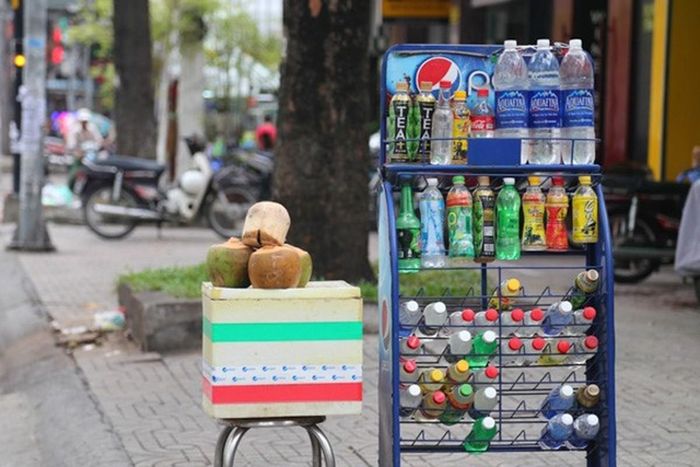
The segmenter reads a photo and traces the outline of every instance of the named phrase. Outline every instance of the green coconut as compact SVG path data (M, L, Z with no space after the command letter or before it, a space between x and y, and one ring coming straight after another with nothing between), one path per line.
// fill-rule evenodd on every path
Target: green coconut
M227 241L220 244L212 245L208 250L206 262L207 275L214 286L220 287L237 288L244 288L249 286L250 282L248 272L248 263L253 249L242 243L238 238L232 237Z

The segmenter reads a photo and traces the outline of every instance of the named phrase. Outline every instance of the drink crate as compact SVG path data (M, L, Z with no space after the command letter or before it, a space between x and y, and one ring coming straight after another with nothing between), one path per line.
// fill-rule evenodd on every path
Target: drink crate
M202 381L204 410L212 417L222 419L318 416L361 413L362 401L362 301L359 289L341 281L310 282L305 288L281 289L238 289L213 287L210 282L202 285L203 309L203 348Z

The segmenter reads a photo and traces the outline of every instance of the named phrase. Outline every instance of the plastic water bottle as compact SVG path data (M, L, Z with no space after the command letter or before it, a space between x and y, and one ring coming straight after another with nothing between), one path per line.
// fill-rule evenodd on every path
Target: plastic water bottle
M501 361L503 365L511 365L509 364L517 365L522 364L522 359L523 357L521 353L523 346L522 340L517 337L511 337L510 339L501 341Z
M516 308L511 311L505 311L500 314L501 324L501 332L503 336L507 336L511 334L516 334L524 323L525 312L520 308Z
M555 450L560 448L573 433L573 417L567 413L557 415L548 421L548 422L543 428L540 439L538 442L542 449L549 450Z
M476 313L474 321L474 326L478 332L482 332L486 330L492 330L497 333L498 329L498 323L499 315L498 311L492 308L487 309L487 310Z
M575 419L573 426L573 432L570 438L566 442L567 446L572 449L581 449L586 447L589 441L594 439L597 435L600 429L599 418L594 414L583 414Z
M542 331L545 336L556 336L560 334L572 323L573 317L573 310L570 302L566 301L563 301L552 304L547 311L542 326Z
M466 308L461 311L457 311L450 314L449 321L449 325L456 327L469 328L474 324L475 312L471 309Z
M469 410L469 415L475 420L481 417L488 416L498 403L497 391L494 387L490 386L478 390L475 394L473 403Z
M426 306L423 312L423 321L419 324L419 328L422 333L426 335L434 335L447 323L447 313L445 304L442 302L433 302Z
M594 307L586 307L575 311L574 312L572 323L566 330L566 334L571 335L580 335L585 334L592 325L597 313Z
M528 137L528 117L527 104L528 72L526 63L517 50L517 41L507 39L504 43L504 49L495 66L492 81L495 91L495 138L516 138L520 139ZM527 139L521 142L521 164L525 164L527 160Z
M573 164L594 164L595 156L594 103L594 74L593 65L588 55L582 48L582 43L580 39L571 39L569 43L569 50L562 60L560 68L561 90L561 98L563 106L562 125L562 137L573 139L590 139L590 141L573 141ZM572 163L571 141L565 141L562 148L562 157L565 164Z
M573 346L573 351L568 359L569 363L576 364L576 365L585 363L590 359L594 357L598 349L599 343L598 338L594 336L585 336L574 341Z
M537 361L540 357L547 344L546 339L539 337L534 338L525 340L524 347L525 348L524 353L520 358L520 362L524 365L528 365L533 363Z
M452 157L452 143L451 139L453 135L453 116L450 104L450 90L452 83L444 80L439 83L440 88L438 101L433 115L432 150L430 157L430 163L434 165L447 165L451 163Z
M498 382L499 371L497 367L493 365L489 365L482 369L476 370L473 375L472 385L476 388L487 386L495 386Z
M467 360L471 368L482 368L487 365L491 357L498 348L497 336L495 332L491 330L487 330L477 335L473 342L471 351L467 357Z
M535 308L525 313L524 321L524 325L519 328L517 335L524 337L532 337L537 333L541 332L541 326L545 316L545 314L543 310L539 308Z
M399 311L399 317L401 325L405 326L410 327L417 325L422 315L420 308L417 302L412 300L405 302L401 303Z
M469 366L467 361L462 359L450 365L447 370L447 382L455 385L460 384L466 383L469 377L470 373Z
M493 138L494 134L494 112L488 101L489 93L489 89L483 88L477 90L477 99L470 111L470 136L473 138Z
M400 417L407 417L414 413L422 401L422 392L420 388L417 384L412 384L400 390Z
M491 417L487 416L476 420L473 425L472 430L466 438L463 444L463 447L466 452L475 453L484 452L488 450L491 441L496 435L498 431L495 420Z
M504 180L504 185L497 196L496 203L496 216L497 220L496 225L497 229L496 238L496 258L500 260L516 260L520 258L521 250L521 245L519 232L520 226L520 216L521 200L517 191L514 186L515 179L507 176Z
M421 349L422 343L420 339L416 335L412 335L408 337L400 340L400 349L401 355L416 355L421 353Z
M471 333L466 330L462 330L449 336L447 351L444 356L446 361L452 363L456 362L462 359L470 352L472 345L472 340Z
M575 398L573 387L567 384L563 384L552 389L541 405L540 412L541 416L545 418L550 419L556 415L569 411L574 406Z
M550 339L538 360L538 364L542 366L549 366L560 365L566 362L569 357L569 352L572 348L571 343L565 339Z
M400 366L400 386L407 386L408 384L417 382L420 375L417 365L415 360L404 360Z
M445 255L444 232L443 228L445 221L445 204L443 196L437 187L439 181L435 178L427 178L428 186L425 191L421 194L419 204L421 219L421 257L422 267L427 268L442 268L446 265Z
M529 160L530 164L556 164L560 162L561 150L560 141L551 138L560 138L561 119L560 112L560 75L559 64L556 58L550 50L550 40L541 38L537 42L537 49L528 66L529 86L529 118L530 138L540 138L531 142Z

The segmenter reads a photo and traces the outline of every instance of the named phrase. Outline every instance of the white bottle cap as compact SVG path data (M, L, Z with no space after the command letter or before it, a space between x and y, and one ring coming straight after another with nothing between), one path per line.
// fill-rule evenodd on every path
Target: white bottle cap
M571 386L567 384L561 387L560 392L560 396L565 398L569 398L573 396L574 392L572 386Z
M572 304L568 301L561 301L559 305L559 310L563 313L570 313L572 310Z
M417 397L421 396L422 391L421 390L420 386L416 384L412 384L408 387L407 392L410 396Z
M460 342L469 342L471 339L471 334L468 330L463 330L458 333L454 334L451 336L451 340L453 339Z
M486 388L485 387L483 394L485 398L491 400L496 398L497 394L496 389L490 386Z
M537 42L537 48L540 49L548 49L550 46L550 40L548 39L538 39Z
M427 181L428 185L431 186L436 186L438 185L438 181L437 178L428 178Z
M562 424L567 425L572 425L573 423L573 418L570 414L566 413L562 415L561 420Z
M589 426L597 426L599 423L599 418L594 414L590 414L586 415L586 421Z
M487 343L491 343L495 342L496 338L496 336L495 332L491 330L488 330L483 333L483 341Z
M514 185L515 181L515 179L511 177L507 177L503 179L505 185Z
M435 302L434 305L434 311L441 314L446 312L446 307L444 303L442 302Z
M580 39L571 39L569 42L569 48L572 49L581 49L582 47L582 40Z
M413 300L412 300L405 303L405 307L408 311L413 312L417 312L419 308L419 306L417 302Z
M496 424L494 419L491 417L485 417L482 421L482 425L484 429L490 430L494 428Z
M517 45L517 41L515 40L505 40L504 43L504 48L507 49L515 49Z

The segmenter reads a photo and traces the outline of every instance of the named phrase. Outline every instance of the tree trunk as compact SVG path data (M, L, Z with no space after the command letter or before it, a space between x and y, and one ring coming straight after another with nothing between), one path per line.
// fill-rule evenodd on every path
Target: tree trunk
M155 147L156 139L156 127L154 115L154 96L152 76L152 61L149 2L140 0L114 0L113 26L114 30L114 58L118 82L116 94L114 115L117 133L117 153L155 159L156 155Z
M279 132L274 179L275 198L287 207L293 220L288 241L309 251L314 260L314 274L319 277L355 281L373 276L368 261L368 131L367 61L370 2L363 0L350 0L297 2L284 0L284 23L287 41L286 57L281 69Z

